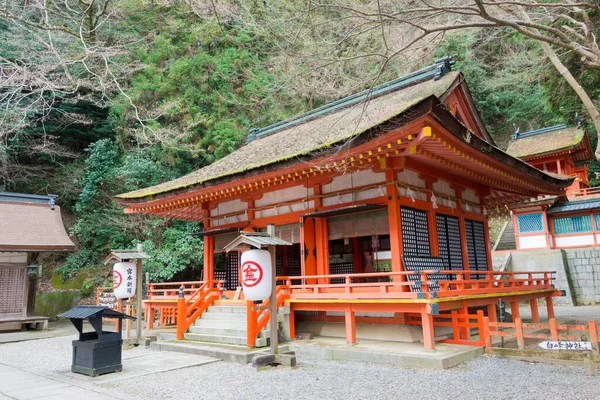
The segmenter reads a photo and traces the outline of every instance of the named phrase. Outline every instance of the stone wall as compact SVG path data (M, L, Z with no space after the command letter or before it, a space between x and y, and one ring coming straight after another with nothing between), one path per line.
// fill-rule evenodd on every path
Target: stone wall
M564 249L569 270L574 294L578 304L600 304L600 249L596 248L579 248L575 249Z
M574 305L600 304L600 249L588 248L575 248L573 249L548 249L511 252L511 260L508 267L508 271L556 271L555 287L566 292L566 297L555 298L555 304ZM506 252L493 253L493 265L496 270L502 265Z

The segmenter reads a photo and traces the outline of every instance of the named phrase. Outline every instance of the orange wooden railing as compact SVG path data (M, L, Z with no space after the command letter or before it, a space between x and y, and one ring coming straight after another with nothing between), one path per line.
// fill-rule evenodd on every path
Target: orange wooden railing
M185 291L185 287L179 290L177 304L177 340L183 339L183 335L187 330L196 320L214 301L219 299L223 293L222 286L222 281L213 280L209 280L205 282L187 298L184 297Z
M247 311L247 347L255 347L256 343L256 338L261 331L270 320L270 311L268 308L270 303L270 299L268 299L258 306L251 301L246 301ZM282 306L285 300L289 299L289 289L288 285L278 285L276 292L277 296L276 309ZM272 332L270 334L278 334Z
M277 281L283 281L290 290L290 298L295 299L352 299L363 298L382 299L389 298L408 299L465 296L478 294L499 293L516 293L534 290L553 289L552 283L554 278L552 271L526 272L472 271L445 271L424 270L416 272L411 271L378 273L278 277ZM432 279L433 274L444 274L452 279L436 280ZM410 281L407 276L419 274L419 283ZM331 279L343 279L345 283L327 283ZM420 290L411 291L411 287L420 284ZM296 280L300 280L300 284L291 284ZM432 290L438 286L440 290ZM484 279L474 279L478 277Z
M483 334L484 330L484 312L481 310L477 311L477 314L459 314L459 310L452 310L448 313L433 315L434 320L433 325L436 327L452 327L452 339L439 340L444 343L477 346L483 347L485 343ZM405 313L406 324L422 326L421 315L417 313ZM477 329L477 334L473 334L472 329Z
M501 337L516 338L518 347L521 350L525 348L525 338L538 339L544 341L557 341L561 340L568 341L578 341L582 340L582 334L586 335L594 350L598 353L600 337L598 335L597 323L593 320L589 320L587 325L559 325L555 318L551 318L548 323L523 323L521 318L515 318L515 321L511 323L490 321L488 317L484 317L483 322L483 336L487 353L492 351L492 336ZM541 332L530 333L524 332L524 329L549 330L549 333L539 333ZM498 328L514 329L514 331L502 331ZM582 333L576 334L570 334L569 331L577 331Z
M184 296L189 297L199 289L204 282L202 281L189 281L187 282L176 282L154 283L147 283L147 298L153 300L166 299L177 299L180 287L184 287Z
M584 188L577 190L569 191L566 196L570 199L582 197L595 197L600 195L600 186L595 187L585 188Z

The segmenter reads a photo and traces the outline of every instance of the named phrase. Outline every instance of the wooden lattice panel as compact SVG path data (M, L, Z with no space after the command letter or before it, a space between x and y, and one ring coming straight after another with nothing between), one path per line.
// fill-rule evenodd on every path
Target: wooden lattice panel
M23 267L9 267L0 265L0 317L11 315L23 315L24 307L26 284L26 269Z

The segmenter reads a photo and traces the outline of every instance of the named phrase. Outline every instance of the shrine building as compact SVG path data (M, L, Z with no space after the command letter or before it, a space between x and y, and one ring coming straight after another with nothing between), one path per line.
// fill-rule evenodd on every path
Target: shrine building
M490 210L541 195L563 196L574 183L572 165L565 161L545 162L548 173L496 148L477 111L463 75L451 70L452 60L444 57L431 66L284 121L251 132L245 145L214 163L175 180L116 196L127 212L200 222L204 230L204 267L201 288L185 290L186 310L177 316L179 338L209 306L222 300L208 293L215 288L231 299L239 283L238 252L226 254L223 249L243 230L265 231L268 224L275 224L275 235L293 245L277 247L278 305L289 307L289 317L285 323L293 339L297 324L313 322L340 324L348 343L355 343L360 325L421 325L425 349L434 349L437 321L457 312L465 316L481 308L495 321L497 300L501 297L518 317L518 301L530 301L534 320L538 319L537 299L546 298L548 315L552 317L552 297L561 294L552 284L552 272L497 275L492 271L487 216ZM266 320L248 305L248 346L255 346L256 337ZM468 332L456 329L450 343L468 342ZM149 302L150 325L161 304Z
M512 221L506 225L498 240L503 246L496 246L494 250L528 250L566 248L596 246L600 244L600 192L595 188L590 188L587 165L581 164L593 159L594 155L586 130L578 126L568 127L564 124L522 133L515 133L507 149L507 153L522 160L539 169L554 174L565 174L575 179L562 196L548 195L523 202L508 203L508 207L512 212Z

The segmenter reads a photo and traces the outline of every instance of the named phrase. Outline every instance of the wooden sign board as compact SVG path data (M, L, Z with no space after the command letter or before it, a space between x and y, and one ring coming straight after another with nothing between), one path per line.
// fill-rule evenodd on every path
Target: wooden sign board
M243 287L239 286L236 289L236 291L234 295L233 300L239 300L241 294L242 288Z
M592 347L591 342L564 341L546 341L539 343L539 347L550 350L578 350L591 351Z

